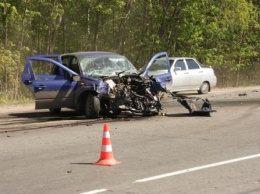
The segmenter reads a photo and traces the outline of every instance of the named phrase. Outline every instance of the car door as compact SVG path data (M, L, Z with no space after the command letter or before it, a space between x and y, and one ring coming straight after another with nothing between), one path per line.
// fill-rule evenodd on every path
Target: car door
M171 87L172 77L171 79L170 68L170 64L168 54L165 52L162 52L155 54L144 69L143 73L141 75L145 77L153 76L154 77L164 85L167 87L165 88Z
M189 77L190 81L189 88L192 90L198 90L203 81L203 70L199 64L193 59L192 58L190 59L186 59L186 62L188 67L189 73Z
M190 79L189 72L186 64L184 59L175 59L172 65L170 70L172 78L172 82L171 89L169 90L174 91L180 91L187 90L189 89Z
M22 81L29 89L33 94L35 98L35 109L49 109L60 108L64 107L73 108L74 104L74 98L75 92L77 85L77 81L74 81L72 78L77 75L76 73L54 60L48 58L40 57L28 57L27 62L22 75Z

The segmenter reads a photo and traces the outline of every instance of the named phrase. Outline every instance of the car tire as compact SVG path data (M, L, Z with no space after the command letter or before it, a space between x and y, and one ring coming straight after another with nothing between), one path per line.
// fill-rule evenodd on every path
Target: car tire
M98 97L93 94L88 94L86 99L85 106L85 115L87 119L91 119L96 118L99 116L100 108L100 101Z
M198 92L200 94L207 94L210 90L210 86L208 82L203 82L200 87L200 88Z
M49 109L50 113L55 114L59 114L61 112L61 108L52 108L54 109Z

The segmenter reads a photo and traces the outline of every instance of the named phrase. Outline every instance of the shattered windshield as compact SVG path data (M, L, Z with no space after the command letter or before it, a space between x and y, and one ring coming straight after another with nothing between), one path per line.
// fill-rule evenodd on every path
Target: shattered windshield
M135 67L131 64L131 62L124 57L122 56L92 56L94 57L90 57L82 58L80 61L80 67L82 71L83 75L96 77L109 76L113 76L119 74L117 73L128 74L133 74L137 73L137 71Z

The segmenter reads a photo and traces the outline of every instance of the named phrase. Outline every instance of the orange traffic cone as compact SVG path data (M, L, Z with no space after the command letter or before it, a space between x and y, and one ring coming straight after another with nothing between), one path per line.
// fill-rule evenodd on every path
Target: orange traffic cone
M110 139L110 135L108 127L108 124L105 123L103 129L102 150L101 148L100 159L96 162L92 164L96 165L100 165L109 166L120 164L121 162L115 160L113 155L111 142Z

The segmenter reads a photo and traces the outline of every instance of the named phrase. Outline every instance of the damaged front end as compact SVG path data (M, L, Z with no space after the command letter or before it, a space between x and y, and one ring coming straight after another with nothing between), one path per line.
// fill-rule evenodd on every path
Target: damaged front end
M157 115L161 108L160 98L159 94L163 89L160 84L155 80L148 78L144 78L137 74L125 75L121 76L118 73L118 76L111 76L103 78L103 82L107 84L108 88L107 93L99 93L98 98L99 96L101 108L101 114L116 115L122 114L131 115L145 116L152 115Z

